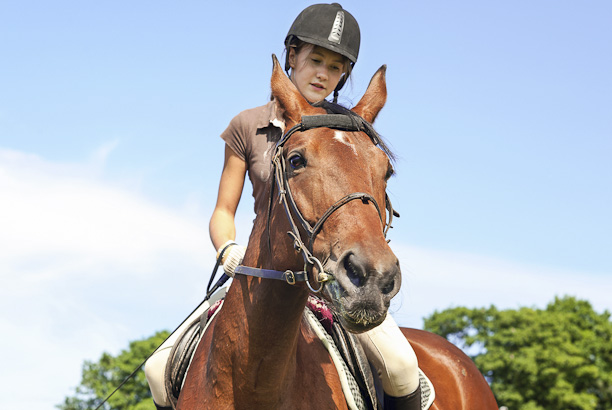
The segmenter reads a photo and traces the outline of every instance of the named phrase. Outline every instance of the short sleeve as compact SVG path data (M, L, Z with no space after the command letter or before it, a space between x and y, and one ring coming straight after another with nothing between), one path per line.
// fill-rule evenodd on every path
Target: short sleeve
M242 118L243 114L239 114L231 120L227 128L221 135L221 137L225 142L245 163L247 159L247 153L246 132Z

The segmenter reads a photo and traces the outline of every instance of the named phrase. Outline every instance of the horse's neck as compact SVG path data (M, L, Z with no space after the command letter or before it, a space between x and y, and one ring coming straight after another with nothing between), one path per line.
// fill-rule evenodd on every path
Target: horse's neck
M216 375L215 379L225 376L226 380L221 383L230 385L235 401L254 404L248 408L256 408L255 403L261 404L261 408L273 408L284 388L294 380L296 365L296 350L300 324L308 293L303 289L293 288L283 282L240 276L235 278L216 325L213 352L217 364L221 363L226 375Z
M256 408L253 403L261 403L261 408L275 404L284 388L294 380L296 368L296 353L300 324L308 296L308 290L303 286L291 286L284 282L276 280L263 280L256 278L237 275L226 298L222 312L221 321L217 323L215 333L220 333L227 343L219 340L215 341L215 355L233 369L227 376L232 386L235 399L243 398L250 403L249 408ZM249 245L250 249L245 258L246 265L268 268L272 267L271 261L266 259L270 255L263 235L256 234L261 243L253 243L253 234ZM254 232L259 226L256 222Z

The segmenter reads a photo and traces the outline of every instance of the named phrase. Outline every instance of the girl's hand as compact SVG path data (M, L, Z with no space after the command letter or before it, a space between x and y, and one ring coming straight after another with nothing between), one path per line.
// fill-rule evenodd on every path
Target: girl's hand
M242 263L246 249L246 247L238 245L235 241L227 241L224 245L220 247L217 256L219 259L219 255L224 248L225 250L221 262L223 266L224 271L229 277L234 277L234 272L236 267Z

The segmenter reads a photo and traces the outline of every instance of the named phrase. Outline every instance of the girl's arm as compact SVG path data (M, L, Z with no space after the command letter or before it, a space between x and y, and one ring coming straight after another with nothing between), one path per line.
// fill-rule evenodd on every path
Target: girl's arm
M236 233L235 222L235 215L242 193L247 168L245 161L240 158L227 144L225 147L225 159L219 187L217 202L209 224L209 230L211 239L216 250L217 250L228 241L235 240Z

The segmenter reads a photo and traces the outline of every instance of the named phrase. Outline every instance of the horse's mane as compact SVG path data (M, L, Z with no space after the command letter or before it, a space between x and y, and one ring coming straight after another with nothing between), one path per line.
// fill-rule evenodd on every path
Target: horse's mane
M342 114L351 116L359 118L369 129L369 133L370 132L377 136L378 141L377 145L389 158L392 162L395 162L397 157L396 156L382 137L374 128L370 123L366 121L356 113L345 107L339 104L324 100L318 103L312 104L313 106L322 108L326 110L328 114Z

